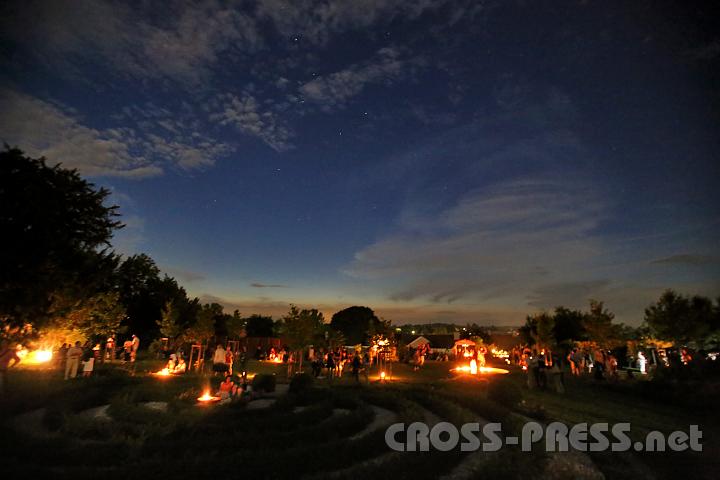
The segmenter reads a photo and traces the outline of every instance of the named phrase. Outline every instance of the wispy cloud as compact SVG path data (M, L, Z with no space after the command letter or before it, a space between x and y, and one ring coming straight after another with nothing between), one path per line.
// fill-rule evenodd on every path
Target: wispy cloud
M519 293L527 295L539 286L567 277L571 267L579 270L598 254L599 240L591 234L606 213L606 205L581 187L569 187L556 181L531 180L505 183L465 195L454 206L430 215L412 214L406 216L400 233L372 245L357 253L354 261L346 271L351 275L372 278L392 277L407 285L391 294L391 299L407 301L425 298L435 302L477 301L510 297Z
M0 109L4 112L0 119L0 136L2 140L14 146L18 146L33 156L46 156L51 163L62 163L66 167L79 169L85 174L91 176L111 176L133 178L141 178L159 175L163 172L162 167L153 163L143 156L131 153L129 144L133 142L126 132L94 129L82 124L78 118L51 103L3 88L0 92Z
M231 125L241 132L258 138L273 149L277 151L284 151L292 148L291 140L292 134L289 128L282 124L273 111L263 107L253 95L247 92L239 97L233 94L223 94L213 100L211 108L217 110L210 114L210 120L223 125Z
M175 267L171 266L163 266L162 270L170 276L180 280L180 283L190 283L197 282L205 280L206 276L204 274L182 268Z
M139 120L138 128L126 127L98 129L86 125L81 117L72 111L50 102L5 88L0 90L0 107L3 112L0 122L0 138L5 142L19 147L34 156L46 156L51 163L61 163L68 168L76 168L88 176L143 178L161 175L166 167L177 167L184 170L196 169L212 165L217 157L227 153L231 147L207 138L178 132L184 126L172 120L176 132L166 132L162 135L151 132L160 130L162 118Z
M710 255L692 254L677 254L674 255L654 260L650 263L661 265L675 265L698 266L715 265L720 264L720 257Z
M378 51L376 57L371 60L347 68L325 76L318 77L302 85L299 89L300 94L306 99L320 104L329 109L342 106L351 98L359 94L368 84L390 82L408 73L408 70L419 63L417 60L411 61L401 59L400 51L395 48L387 47Z
M37 1L22 2L22 8L10 8L4 16L3 29L6 39L19 45L25 52L49 65L62 67L62 71L80 73L89 62L108 66L125 77L145 79L160 79L196 85L206 78L222 52L230 51L252 51L262 44L254 20L224 2L209 0L197 2L173 1L164 3L162 19L150 12L150 4L131 5L110 0L60 1L51 2ZM22 26L32 24L30 31Z
M273 284L255 283L251 283L250 286L254 288L289 288L289 286L280 284Z

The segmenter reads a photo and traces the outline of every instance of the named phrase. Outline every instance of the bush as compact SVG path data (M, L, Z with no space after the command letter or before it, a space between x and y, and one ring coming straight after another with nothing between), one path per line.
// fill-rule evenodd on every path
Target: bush
M251 383L253 391L274 392L276 384L276 379L275 375L269 374L256 374Z
M290 382L289 387L289 392L295 394L304 392L311 388L314 382L314 378L310 375L306 373L298 373L293 376Z
M522 392L520 387L510 380L502 378L498 378L490 382L487 388L487 394L489 399L497 403L505 406L509 408L515 407L522 399Z

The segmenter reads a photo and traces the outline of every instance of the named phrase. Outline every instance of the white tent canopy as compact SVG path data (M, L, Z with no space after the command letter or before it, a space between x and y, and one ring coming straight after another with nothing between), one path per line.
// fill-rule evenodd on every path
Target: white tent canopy
M422 345L429 344L430 342L428 339L422 336L418 336L418 337L408 344L408 347L416 348Z

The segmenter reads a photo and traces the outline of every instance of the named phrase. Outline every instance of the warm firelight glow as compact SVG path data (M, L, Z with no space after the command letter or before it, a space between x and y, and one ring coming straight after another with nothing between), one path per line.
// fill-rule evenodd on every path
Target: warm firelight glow
M51 350L45 350L41 349L39 350L29 351L26 349L22 349L18 351L18 355L21 359L24 364L30 364L35 365L39 364L46 363L52 360L53 354Z
M382 371L381 373L380 371L380 379L384 381L386 378L386 372Z
M510 371L505 369L492 367L488 367L480 366L479 368L473 359L469 365L465 365L458 367L454 368L453 371L465 373L476 374L506 374Z
M155 372L155 375L160 376L168 376L171 374L169 368L163 368L163 369L157 372Z
M209 390L205 390L202 396L198 397L197 401L201 402L206 403L217 401L219 400L219 397L216 397L211 395Z

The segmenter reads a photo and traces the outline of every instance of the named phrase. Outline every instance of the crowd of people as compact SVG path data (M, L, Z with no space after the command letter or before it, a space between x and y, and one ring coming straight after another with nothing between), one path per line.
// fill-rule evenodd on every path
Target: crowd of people
M122 347L118 347L113 336L107 339L104 353L99 343L94 345L88 341L83 344L79 341L72 343L63 343L53 355L57 368L64 372L65 380L76 378L79 374L84 377L92 376L97 363L104 361L111 362L119 360L123 363L135 363L140 345L140 339L134 334L123 343Z

